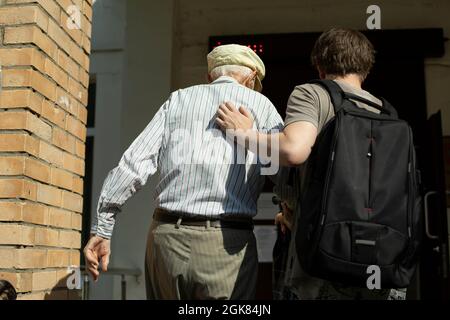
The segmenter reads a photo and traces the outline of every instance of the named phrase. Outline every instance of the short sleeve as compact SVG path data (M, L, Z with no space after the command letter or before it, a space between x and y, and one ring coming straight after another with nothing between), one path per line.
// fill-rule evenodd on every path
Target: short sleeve
M300 121L306 121L312 123L320 131L324 125L334 114L330 98L325 89L318 85L314 84L305 84L295 87L295 88L289 98L287 106L286 114L285 127L292 123Z
M294 88L294 89L289 98L287 105L286 113L285 126L287 126L292 123L300 121L307 121L313 123L317 128L319 116L318 111L318 101L317 97L308 86L302 85Z

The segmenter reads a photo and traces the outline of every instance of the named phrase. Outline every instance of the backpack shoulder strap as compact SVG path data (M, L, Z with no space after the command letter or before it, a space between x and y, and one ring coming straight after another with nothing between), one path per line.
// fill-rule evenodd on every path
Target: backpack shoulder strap
M332 80L322 80L316 79L308 83L321 85L322 87L326 89L330 96L335 112L336 114L341 108L342 110L344 100L349 99L357 100L374 107L394 119L398 119L398 114L394 107L384 98L380 98L382 102L382 108L369 100L363 98L353 94L344 92L338 84Z
M382 97L380 99L382 100L383 108L384 108L389 111L390 114L392 118L397 119L398 119L398 114L396 110L387 100Z
M354 100L361 102L378 110L382 113L386 114L392 118L397 120L398 116L398 115L394 107L388 102L384 98L380 98L383 105L379 105L372 101L357 95L351 93L345 92L344 93L344 98Z
M344 92L340 86L338 84L331 80L321 80L317 79L309 82L309 83L313 84L317 84L323 87L328 93L331 99L332 104L334 108L335 113L337 113L342 107L342 106L344 99Z

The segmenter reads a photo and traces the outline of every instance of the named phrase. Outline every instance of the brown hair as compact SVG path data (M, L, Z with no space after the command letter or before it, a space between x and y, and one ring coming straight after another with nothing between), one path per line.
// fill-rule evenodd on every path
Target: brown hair
M370 41L360 32L355 30L338 28L333 28L321 34L315 44L311 54L311 58L312 64L322 72L328 75L344 76L351 73L358 74L363 81L369 73L374 63L375 57L375 51Z

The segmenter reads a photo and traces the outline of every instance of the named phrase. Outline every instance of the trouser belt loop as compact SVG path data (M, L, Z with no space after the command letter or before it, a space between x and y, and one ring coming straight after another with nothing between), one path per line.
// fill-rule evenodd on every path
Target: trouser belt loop
M179 217L175 226L175 228L179 229L182 221L182 217Z
M211 226L211 222L208 218L208 220L206 220L206 229L209 229Z

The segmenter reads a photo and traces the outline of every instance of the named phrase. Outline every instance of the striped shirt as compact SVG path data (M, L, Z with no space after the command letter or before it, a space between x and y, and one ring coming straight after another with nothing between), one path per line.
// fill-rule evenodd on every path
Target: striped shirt
M254 129L267 132L283 129L283 121L273 105L265 96L242 85L232 78L224 76L209 84L195 86L173 92L144 130L124 153L117 167L110 171L103 185L96 212L90 232L109 239L112 235L116 214L120 212L123 204L143 186L149 177L159 170L159 178L155 193L156 207L188 215L200 215L214 218L227 215L256 216L257 200L264 184L264 177L260 174L261 164L253 153L244 151L244 157L239 162L240 147L226 139L215 123L216 114L219 104L230 100L238 106L245 106L254 116Z

